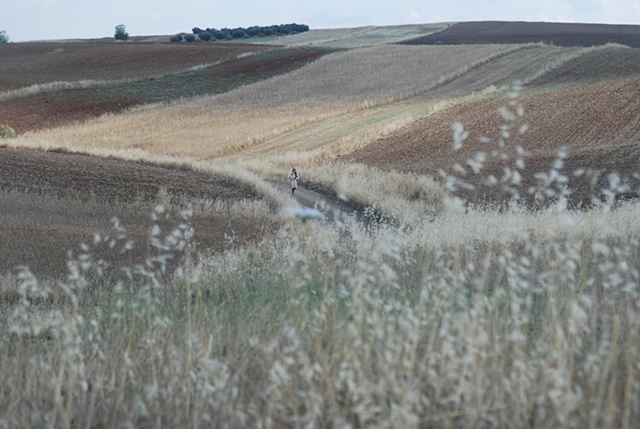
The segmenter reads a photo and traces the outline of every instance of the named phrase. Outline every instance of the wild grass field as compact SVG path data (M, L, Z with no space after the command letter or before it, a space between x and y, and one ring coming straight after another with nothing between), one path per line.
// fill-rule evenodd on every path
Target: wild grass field
M274 47L207 65L211 77L259 56L272 72L240 75L229 88L156 104L138 100L128 109L98 117L70 109L53 126L25 125L16 138L0 140L2 264L13 264L22 257L34 265L6 268L0 288L0 427L183 427L634 428L640 419L640 320L639 125L637 49L611 44L594 47L507 44L492 45L412 46L379 43L336 51ZM282 182L293 165L302 173L295 198L270 184ZM38 85L59 81L70 83L54 90L64 100L80 80L62 70ZM0 94L6 110L34 96L14 96L36 82L26 82ZM336 209L338 201L359 212L319 220L321 212ZM344 30L339 43L360 46L362 32ZM48 270L65 259L54 280L34 274L39 263ZM170 47L216 51L225 44L182 45ZM173 84L197 65L169 71ZM118 87L120 78L105 76L103 91ZM313 194L319 192L326 202L301 207ZM386 29L392 43L407 29ZM19 68L20 59L1 47L0 52ZM99 49L136 49L138 42ZM328 32L318 31L318 45L327 42ZM312 30L303 43L314 46ZM141 50L158 48L141 42Z

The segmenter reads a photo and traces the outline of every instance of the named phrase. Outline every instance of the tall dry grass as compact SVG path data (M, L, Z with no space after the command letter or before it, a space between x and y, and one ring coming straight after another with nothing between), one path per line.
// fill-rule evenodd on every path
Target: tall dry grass
M638 382L640 299L638 205L629 205L616 211L464 214L440 217L436 223L420 221L400 227L374 222L367 228L356 222L334 225L290 220L277 239L195 263L190 256L187 231L179 225L173 230L154 229L146 263L122 269L125 274L117 283L101 282L90 247L69 262L71 277L63 284L45 287L26 274L4 288L15 288L17 299L2 306L0 353L2 424L7 427L166 426L261 427L510 427L517 428L572 427L631 428L640 416L640 386ZM181 263L171 268L162 261L170 253Z

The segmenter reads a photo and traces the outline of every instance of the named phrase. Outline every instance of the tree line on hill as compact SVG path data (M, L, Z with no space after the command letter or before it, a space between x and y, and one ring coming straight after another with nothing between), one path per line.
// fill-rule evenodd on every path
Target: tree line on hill
M198 27L194 27L191 33L186 34L182 33L174 35L170 39L171 42L182 42L180 41L193 42L197 38L202 41L243 39L248 38L274 36L281 36L300 33L309 31L309 26L304 24L293 24L285 24L266 26L254 26L246 28L241 27L231 28L220 28L222 29L210 28L202 29Z

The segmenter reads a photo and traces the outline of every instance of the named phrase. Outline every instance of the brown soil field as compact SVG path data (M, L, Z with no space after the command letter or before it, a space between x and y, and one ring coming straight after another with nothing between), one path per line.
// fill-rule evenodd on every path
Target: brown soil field
M341 162L358 162L384 169L438 176L440 168L452 175L454 163L464 164L479 151L489 153L496 150L508 154L508 160L492 159L490 155L483 171L479 176L470 176L465 179L479 185L489 173L500 176L504 165L515 161L515 145L521 146L530 153L525 160L526 168L523 174L523 190L534 184L534 173L548 172L557 152L563 147L568 147L570 154L564 172L571 173L578 168L591 169L600 172L599 188L605 187L607 173L614 172L630 180L637 190L640 167L640 78L587 85L580 85L556 91L525 93L515 101L524 108L524 117L508 123L498 112L498 108L509 106L508 100L502 98L462 104L442 111L411 124L397 132L349 155L340 158ZM574 179L568 186L574 190L572 205L588 204L591 191L586 179ZM463 148L457 151L452 149L453 136L451 126L454 122L461 122L470 134ZM500 137L500 126L510 124L511 135L504 150L498 148L496 143ZM497 199L496 191L480 187L469 199ZM522 123L528 124L528 130L520 135L516 132ZM479 143L481 137L489 138L490 143Z
M640 76L640 49L635 48L631 49L623 47L619 48L609 47L605 49L598 49L571 59L560 66L529 82L530 85L571 85L579 83L591 83L601 81L636 77Z
M241 54L275 49L271 46L250 44L214 44L134 43L113 43L90 41L86 42L32 42L0 44L0 91L4 91L57 81L104 80L137 79L180 72L192 67L232 59Z
M95 233L113 237L117 235L111 225L111 218L118 217L135 243L134 248L120 255L119 248L111 249L106 246L96 250L94 256L106 258L117 267L121 264L142 263L149 254L149 235L153 224L151 215L155 206L163 203L169 216L160 222L164 234L170 233L181 221L179 213L186 205L185 201L203 201L205 209L195 209L190 223L194 230L193 242L200 251L220 251L228 247L232 238L243 244L263 236L272 226L252 219L208 209L206 203L218 200L230 203L258 199L257 195L252 189L227 179L183 168L77 154L0 148L0 220L0 276L9 273L19 265L27 265L40 278L56 278L66 275L67 250L78 251L80 243L91 243Z
M332 51L319 48L299 48L283 49L257 45L213 44L179 45L171 44L53 43L54 55L50 43L22 43L28 55L22 56L20 48L4 52L0 45L0 57L9 61L0 65L0 88L16 85L25 86L58 81L71 82L84 79L136 79L135 81L113 82L92 87L41 92L28 96L0 101L0 123L8 124L19 133L55 127L100 116L107 113L117 113L133 106L157 102L165 102L188 97L226 92L239 86L291 71ZM192 70L186 68L219 61L215 66ZM55 49L67 49L71 51L68 56L69 62L62 58L67 51L55 54ZM36 70L22 75L22 67ZM44 65L37 66L38 58ZM62 45L68 48L55 48Z
M536 43L540 42L560 46L581 46L586 47L614 43L622 44L636 48L640 48L640 25L618 25L566 23L483 21L481 22L463 22L455 24L439 32L403 42L405 44L435 44L439 42L446 44L469 44Z

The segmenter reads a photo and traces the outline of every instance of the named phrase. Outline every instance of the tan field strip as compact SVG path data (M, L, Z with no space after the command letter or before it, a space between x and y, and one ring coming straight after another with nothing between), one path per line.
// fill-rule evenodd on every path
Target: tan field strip
M490 93L498 87L505 87L516 81L527 81L587 51L582 48L561 48L546 46L532 45L526 48L515 50L465 72L459 76L439 85L434 88L414 97L345 114L293 130L241 151L235 151L226 155L227 159L247 160L258 159L262 161L268 159L280 169L279 164L307 165L345 155L389 134L410 123L453 105L466 102L486 92Z
M371 26L352 28L312 30L308 32L278 38L271 43L278 45L297 46L319 46L344 49L349 49L394 43L435 33L449 27L449 23L435 23L431 24L422 24L395 26Z

